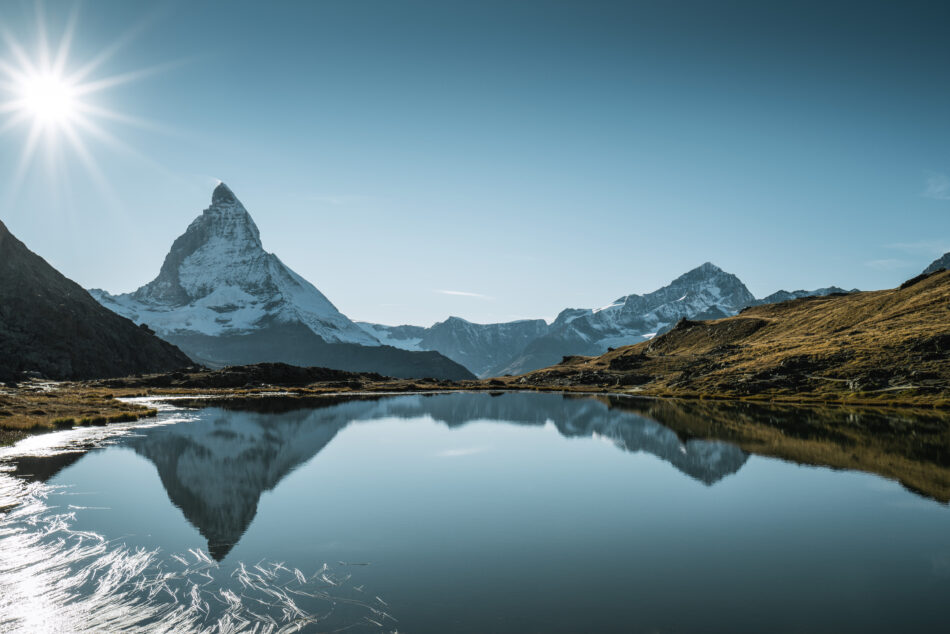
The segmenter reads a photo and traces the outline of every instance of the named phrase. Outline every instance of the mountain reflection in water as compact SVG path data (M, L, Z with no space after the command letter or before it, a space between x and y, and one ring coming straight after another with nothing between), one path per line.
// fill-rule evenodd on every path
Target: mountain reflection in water
M350 424L386 418L415 419L427 417L453 428L478 420L540 426L551 422L564 437L603 437L625 452L648 452L669 463L688 476L709 485L739 470L749 457L743 450L724 442L695 439L681 440L673 431L653 420L635 413L610 408L607 403L592 399L565 398L559 395L507 394L496 396L480 393L459 398L455 395L410 395L368 400L353 400L284 411L244 411L214 407L207 409L199 420L185 424L147 429L124 444L154 463L170 499L208 541L208 552L219 561L225 558L247 529L255 515L261 494L272 489L297 467L314 457ZM257 408L279 410L294 405L290 401L259 402Z
M463 394L416 394L380 397L343 397L223 399L184 400L179 403L204 408L195 420L168 426L148 427L118 442L154 463L169 498L206 540L210 555L221 562L247 530L255 516L262 493L273 489L293 470L315 457L347 426L382 419L430 419L454 429L478 420L525 426L551 425L565 438L602 438L624 452L652 454L708 487L739 470L754 453L801 463L872 472L898 481L911 491L946 503L950 498L950 444L947 421L936 413L765 406L755 404L527 393L467 393ZM82 451L43 457L25 457L14 461L17 475L45 481L83 456Z

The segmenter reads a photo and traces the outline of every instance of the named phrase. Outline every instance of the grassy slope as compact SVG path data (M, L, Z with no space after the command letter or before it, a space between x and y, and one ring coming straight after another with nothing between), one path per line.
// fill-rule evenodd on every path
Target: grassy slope
M612 389L655 395L667 395L828 401L881 402L950 406L950 271L940 271L905 288L799 300L750 308L734 317L708 322L681 322L673 330L648 342L621 348L598 357L572 357L557 365L519 377L504 378L504 382L531 386Z

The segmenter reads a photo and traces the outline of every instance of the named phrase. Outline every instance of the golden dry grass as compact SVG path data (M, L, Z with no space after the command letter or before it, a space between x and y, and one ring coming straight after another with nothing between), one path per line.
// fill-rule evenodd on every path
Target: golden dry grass
M12 443L29 434L68 428L78 425L101 425L135 420L156 415L156 410L139 405L123 402L120 398L151 396L189 396L206 395L214 397L251 398L277 393L281 393L302 399L317 396L339 394L432 391L444 391L446 386L443 382L404 380L382 380L342 385L338 382L316 383L308 386L287 388L277 385L262 385L251 388L213 388L174 386L148 387L149 377L86 382L25 382L16 387L0 388L0 445ZM103 383L114 384L107 387Z
M15 388L0 388L0 444L8 444L28 434L72 427L76 425L103 425L116 422L129 421L155 415L156 410L116 400L110 391L91 389L81 384L69 383L46 383L30 382Z

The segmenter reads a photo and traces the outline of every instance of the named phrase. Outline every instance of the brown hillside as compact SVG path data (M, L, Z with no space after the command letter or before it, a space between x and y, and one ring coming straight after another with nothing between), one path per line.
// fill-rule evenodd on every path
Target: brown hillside
M681 321L673 330L648 342L621 348L598 357L570 357L560 364L518 377L503 380L524 385L621 389L644 394L776 398L781 399L899 401L950 406L950 271L945 270L910 280L898 289L802 299L750 308L733 317L707 322Z

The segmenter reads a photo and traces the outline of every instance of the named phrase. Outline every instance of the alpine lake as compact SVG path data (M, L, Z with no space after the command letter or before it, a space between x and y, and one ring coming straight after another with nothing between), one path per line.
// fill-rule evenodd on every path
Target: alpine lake
M0 632L644 632L950 632L950 439L947 422L936 414L637 399L628 397L506 392L246 400L180 399L150 401L161 413L146 421L37 435L0 451Z

